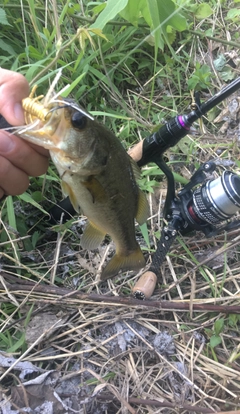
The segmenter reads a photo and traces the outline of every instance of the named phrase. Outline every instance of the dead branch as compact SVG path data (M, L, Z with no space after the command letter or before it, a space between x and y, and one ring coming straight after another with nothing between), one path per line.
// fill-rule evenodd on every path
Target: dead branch
M150 399L146 399L129 397L128 400L129 403L137 405L141 405L153 407L159 407L177 409L179 413L180 412L185 411L200 413L205 414L218 413L213 409L205 408L193 405L188 405L184 404L180 407L173 403L171 403L167 401L163 401L161 402L156 400ZM98 401L99 400L109 401L114 400L114 397L110 394L106 393L102 393L97 396Z
M33 282L26 283L26 282L22 283L6 283L8 290L8 294L29 294L29 300L34 296L34 301L38 300L45 303L54 304L63 303L63 301L70 303L70 298L76 299L81 303L101 303L105 305L108 305L134 307L140 308L144 307L157 309L161 311L185 311L189 312L190 308L195 312L213 312L227 314L240 314L240 306L238 305L211 304L207 303L191 302L190 300L182 301L152 300L147 300L141 301L131 297L113 296L94 294L81 293L78 291L72 291L68 289L56 286L34 284ZM17 278L2 273L2 276L6 276L6 279L17 280ZM0 295L7 292L0 283ZM39 293L39 297L35 296Z

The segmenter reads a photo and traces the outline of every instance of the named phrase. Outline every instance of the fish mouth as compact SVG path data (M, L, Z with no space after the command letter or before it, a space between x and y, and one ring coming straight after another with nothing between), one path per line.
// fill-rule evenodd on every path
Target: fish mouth
M35 101L35 99L27 98L28 102L24 106L24 111L26 126L18 127L12 131L11 131L32 143L45 148L49 150L56 151L61 147L61 143L64 142L64 138L73 127L72 122L73 113L80 113L85 117L93 121L93 117L71 99L68 99L60 97L54 97L47 102L43 100L41 101Z

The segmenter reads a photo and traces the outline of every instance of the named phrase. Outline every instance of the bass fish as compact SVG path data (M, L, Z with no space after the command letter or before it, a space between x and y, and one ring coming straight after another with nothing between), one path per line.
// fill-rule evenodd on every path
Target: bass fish
M72 204L77 213L81 212L89 219L80 242L82 248L91 250L97 248L107 233L115 243L116 253L103 270L101 276L101 281L112 277L122 270L138 270L145 265L144 257L135 237L135 218L140 225L146 221L148 214L148 204L144 194L138 187L136 181L138 173L138 167L126 152L119 140L112 132L96 121L73 101L68 99L59 98L44 108L44 114L41 121L38 114L42 113L41 108L41 103L37 102L33 105L30 98L23 100L27 125L18 130L16 134L30 142L48 149L60 176L63 194L69 197ZM29 117L28 113L33 112L31 107L39 106L34 115Z

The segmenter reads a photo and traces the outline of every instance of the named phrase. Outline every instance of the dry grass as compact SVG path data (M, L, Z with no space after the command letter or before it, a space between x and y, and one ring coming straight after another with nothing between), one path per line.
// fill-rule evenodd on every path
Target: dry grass
M3 388L8 395L11 387L12 402L18 405L21 395L16 398L13 377L20 384L18 362L28 361L48 372L54 370L58 375L52 386L66 406L70 408L69 401L82 413L130 413L216 412L239 409L240 375L238 357L240 350L238 330L239 320L229 316L230 307L235 305L240 313L239 263L238 246L239 234L236 230L226 238L223 234L212 240L193 237L175 243L170 255L162 267L162 289L157 289L150 301L136 305L136 301L129 298L130 289L136 279L129 274L97 286L92 272L85 271L84 286L79 291L58 287L49 283L45 278L57 264L55 260L42 277L35 269L19 264L19 268L36 279L35 283L9 270L16 267L16 262L5 254L5 271L1 277L0 301L14 307L16 311L2 318L1 332L10 331L13 339L26 329L27 347L14 353L15 363L3 371L0 380ZM71 266L78 274L78 267L84 265L88 270L92 261L85 251L71 256ZM224 327L220 333L221 343L213 349L209 344L209 337L214 334L215 322L224 318ZM64 264L69 263L68 257L61 255L65 240L59 236L55 249L59 252L57 269L54 273L58 274ZM186 245L193 258L201 252L206 263L206 246L212 253L208 267L191 261L189 253L184 250ZM39 406L51 396L39 388ZM223 313L207 311L209 305L222 305ZM25 397L32 405L30 386L25 385ZM194 309L195 304L201 304L206 307L206 311ZM172 308L171 303L179 304L179 309ZM149 307L150 302L156 304L155 308ZM66 412L58 407L57 412ZM180 310L184 302L186 309ZM221 252L220 260L215 261ZM167 309L161 307L165 302Z

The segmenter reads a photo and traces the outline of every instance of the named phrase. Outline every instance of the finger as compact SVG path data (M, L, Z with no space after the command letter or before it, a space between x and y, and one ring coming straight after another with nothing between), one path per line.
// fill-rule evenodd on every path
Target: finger
M4 194L11 195L18 195L23 193L28 188L29 184L29 180L28 175L18 168L11 164L11 162L4 157L0 156L0 187Z
M48 167L48 158L44 155L37 151L31 146L18 137L11 135L5 131L0 131L0 155L8 160L13 165L25 173L30 176L37 176L41 175L45 173Z
M49 151L46 149L37 145L33 144L28 142L27 145L29 145L33 150L46 157L47 158L49 158ZM21 139L20 137L19 139Z
M24 118L21 100L29 95L29 85L25 77L18 73L10 71L4 69L0 69L0 112L6 119L11 125L19 125L24 124Z

